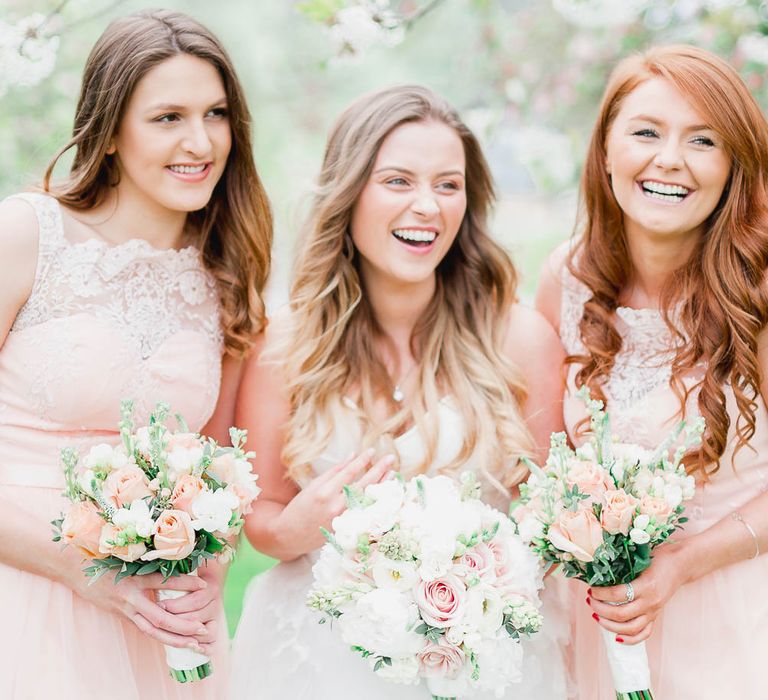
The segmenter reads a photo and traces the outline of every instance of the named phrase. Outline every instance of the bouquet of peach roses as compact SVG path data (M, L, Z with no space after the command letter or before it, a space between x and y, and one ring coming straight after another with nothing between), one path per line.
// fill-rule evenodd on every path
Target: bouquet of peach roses
M611 438L609 417L603 410L603 403L590 398L585 387L577 394L586 404L592 431L590 441L573 451L567 444L565 433L552 435L550 451L544 468L528 462L532 473L526 483L521 485L521 498L511 512L519 533L544 562L562 564L566 576L578 578L591 586L627 584L627 603L635 596L630 582L651 565L652 549L667 540L687 519L683 516L684 502L694 497L695 479L687 474L681 459L686 451L699 443L704 429L704 421L701 417L689 425L682 421L653 453L636 445L616 443ZM649 670L644 642L630 646L618 644L614 634L603 632L618 700L652 700ZM677 445L672 457L670 450Z
M244 451L246 431L230 428L231 448L220 448L214 440L190 432L180 415L175 416L181 430L173 432L165 424L170 408L160 402L150 417L149 425L134 430L132 401L121 403L120 445L96 444L82 460L73 449L62 450L61 457L66 479L65 495L72 503L63 517L53 522L56 532L54 540L77 546L92 562L83 572L95 579L109 571L115 572L115 583L124 577L159 572L166 578L194 573L206 559L229 559L234 551L229 540L238 533L259 491L249 460L254 453ZM210 658L192 651L165 646L172 677L181 682L200 680L211 674ZM164 590L157 593L163 599L186 595L182 591Z

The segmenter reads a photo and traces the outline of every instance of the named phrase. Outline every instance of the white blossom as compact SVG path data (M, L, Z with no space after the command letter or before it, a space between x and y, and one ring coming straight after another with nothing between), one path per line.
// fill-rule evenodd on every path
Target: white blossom
M0 20L0 97L6 93L9 88L15 86L28 87L36 85L51 74L54 69L59 42L59 36L40 36L37 31L46 17L39 13L35 13L13 24Z

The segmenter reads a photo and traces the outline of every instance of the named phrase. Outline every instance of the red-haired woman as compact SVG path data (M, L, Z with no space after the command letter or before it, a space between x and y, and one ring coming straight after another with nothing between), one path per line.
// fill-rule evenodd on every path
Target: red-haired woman
M686 461L698 481L695 499L687 506L688 524L671 542L657 549L651 566L633 583L633 596L626 585L590 589L573 581L573 667L581 699L606 700L615 698L598 634L598 624L616 634L617 640L629 645L648 639L653 688L661 699L756 698L765 696L764 665L768 656L768 555L768 415L764 401L768 395L768 288L765 276L768 259L768 129L762 112L735 70L713 54L690 46L657 47L620 62L609 80L588 153L582 182L583 224L575 243L554 253L541 282L537 305L558 329L569 356L569 393L565 405L566 426L577 443L584 412L572 392L582 385L607 402L615 433L623 440L654 447L681 417L704 416L707 426L703 446Z

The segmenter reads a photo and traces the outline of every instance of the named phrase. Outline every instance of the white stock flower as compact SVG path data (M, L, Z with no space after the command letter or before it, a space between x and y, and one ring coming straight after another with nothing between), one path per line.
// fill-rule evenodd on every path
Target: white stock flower
M630 530L629 535L631 540L635 543L639 545L643 545L649 543L651 538L648 532L644 530L635 527Z
M116 511L112 517L113 524L125 531L129 531L133 530L140 538L148 538L151 534L154 523L151 517L147 503L142 499L137 499L132 502L129 508L121 508Z
M353 606L340 617L337 622L343 641L347 644L361 647L373 653L394 658L402 658L416 653L423 647L423 637L414 631L419 621L418 609L409 594L401 593L392 589L380 588L361 595L355 602Z
M215 491L204 491L193 500L191 505L192 523L195 530L204 530L208 532L223 532L227 530L233 513L239 505L239 499L233 494L223 489L219 489Z

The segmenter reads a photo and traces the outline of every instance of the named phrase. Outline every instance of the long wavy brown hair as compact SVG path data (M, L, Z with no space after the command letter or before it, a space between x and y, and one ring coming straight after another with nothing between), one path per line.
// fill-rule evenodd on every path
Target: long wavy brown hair
M765 277L768 260L768 127L762 111L735 70L718 56L690 45L658 47L622 60L610 76L590 143L581 184L581 233L567 263L571 273L592 291L579 324L586 355L568 357L568 362L581 364L575 383L588 386L593 396L605 398L601 385L610 373L623 341L614 324L614 314L627 281L632 278L633 265L623 227L621 210L613 194L606 166L606 138L624 98L642 82L657 77L669 81L691 104L721 138L732 163L729 178L720 201L704 225L706 230L692 255L668 278L660 298L665 320L677 339L671 383L680 400L681 414L692 388L686 390L681 378L703 363L704 375L698 386L698 407L707 424L702 446L686 460L690 471L704 478L718 470L732 420L726 409L724 382L732 386L738 408L736 423L737 449L744 447L755 433L755 418L761 378L758 362L758 335L768 321L768 297Z
M339 117L329 137L318 187L298 257L290 299L292 330L282 351L292 411L283 458L295 478L329 445L336 412L346 397L356 397L356 413L363 426L363 447L373 445L397 453L392 437L413 421L428 448L421 470L428 468L436 449L440 395L450 395L465 421L464 448L446 471L459 469L474 454L473 464L486 483L503 488L519 481L527 471L515 460L533 452L533 442L519 410L526 393L520 371L509 362L502 349L507 315L515 299L516 273L509 256L488 235L487 218L494 196L492 178L478 142L450 105L428 89L417 86L397 86L366 95L353 104ZM368 301L349 229L352 209L368 179L383 140L401 124L435 120L452 128L463 142L466 164L467 209L454 243L436 270L436 292L414 329L410 348L419 365L414 404L403 407L392 400L393 384L377 347L387 341ZM390 418L376 422L375 404L386 399Z
M251 120L243 92L230 58L216 37L207 29L187 15L164 10L141 12L113 21L99 38L87 59L71 138L51 161L44 176L43 189L68 206L80 210L87 210L103 202L110 188L119 184L119 170L108 150L130 96L143 76L156 65L178 54L188 54L210 62L220 74L226 92L232 139L232 145L225 170L205 208L189 214L187 219L206 266L217 279L222 309L222 322L226 349L235 355L245 352L265 323L265 310L261 295L269 273L272 235L272 215L267 197L255 167L250 136ZM64 182L53 186L50 179L61 155L73 148L75 153L69 176Z

